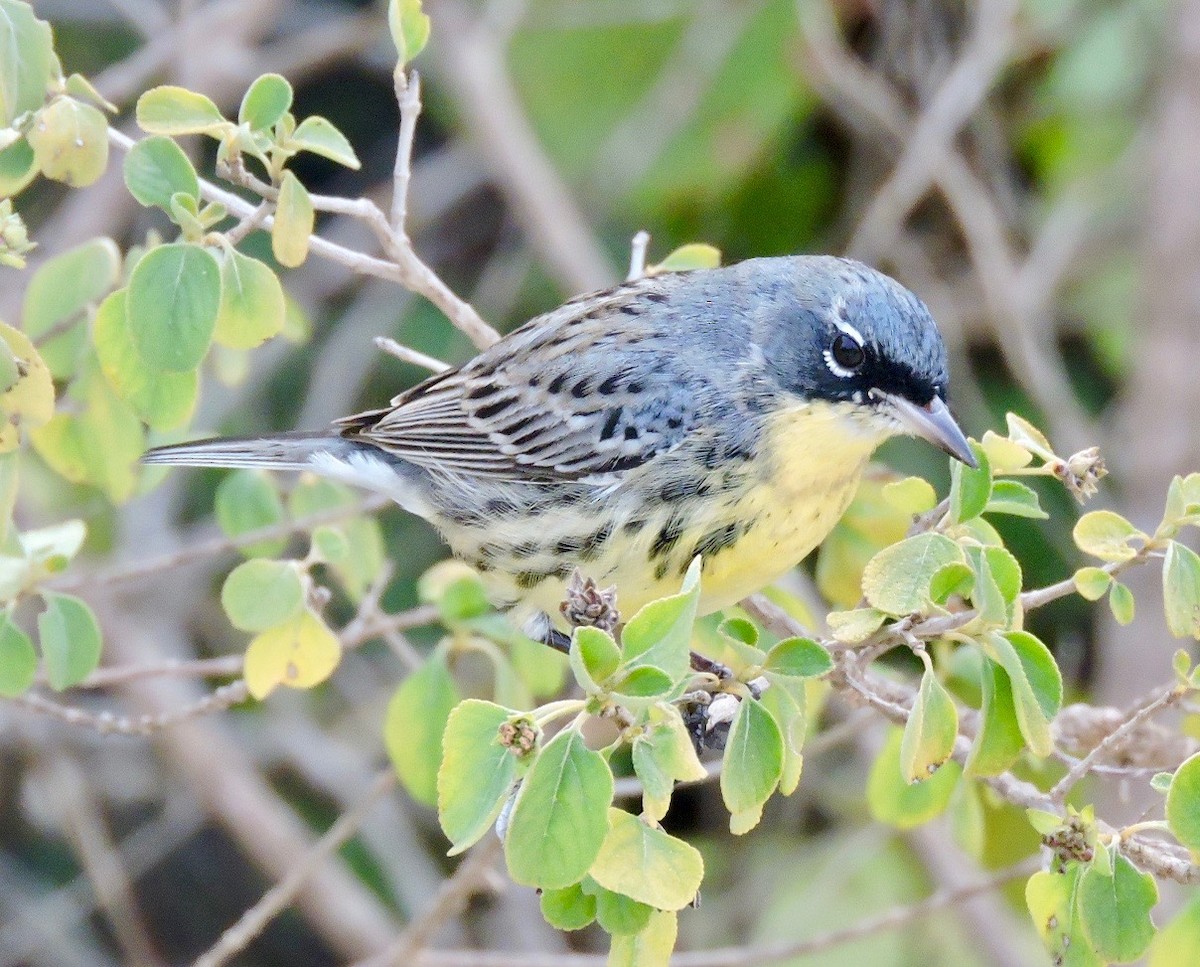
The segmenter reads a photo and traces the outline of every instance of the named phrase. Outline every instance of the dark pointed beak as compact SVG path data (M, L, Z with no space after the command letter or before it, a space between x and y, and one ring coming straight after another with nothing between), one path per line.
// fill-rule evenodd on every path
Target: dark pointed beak
M889 404L908 432L926 440L973 469L978 467L978 463L962 431L957 424L943 400L935 396L931 402L924 406L920 406L898 395L875 391L875 395Z

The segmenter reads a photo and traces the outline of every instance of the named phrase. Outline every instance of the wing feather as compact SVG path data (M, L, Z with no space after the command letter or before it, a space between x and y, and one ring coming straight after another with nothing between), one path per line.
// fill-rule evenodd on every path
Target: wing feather
M669 330L679 324L664 296L645 296L670 288L670 279L642 279L567 305L531 322L461 368L438 375L393 399L391 406L347 418L338 424L343 435L370 444L435 472L521 480L555 481L594 478L638 466L681 443L696 420L709 383L705 374L689 367L670 349Z

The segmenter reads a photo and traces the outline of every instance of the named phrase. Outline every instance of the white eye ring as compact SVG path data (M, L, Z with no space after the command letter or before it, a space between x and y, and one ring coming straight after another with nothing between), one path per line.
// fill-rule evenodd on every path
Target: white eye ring
M835 361L830 350L827 349L823 351L823 355L826 365L833 374L841 378L849 378L855 375L854 371L841 366Z

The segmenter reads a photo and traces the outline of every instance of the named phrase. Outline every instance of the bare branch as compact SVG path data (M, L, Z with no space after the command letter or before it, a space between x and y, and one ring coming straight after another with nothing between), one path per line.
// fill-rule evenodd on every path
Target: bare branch
M397 358L435 373L443 372L451 368L449 364L416 350L401 344L392 338L379 336L375 338L374 343L381 350Z

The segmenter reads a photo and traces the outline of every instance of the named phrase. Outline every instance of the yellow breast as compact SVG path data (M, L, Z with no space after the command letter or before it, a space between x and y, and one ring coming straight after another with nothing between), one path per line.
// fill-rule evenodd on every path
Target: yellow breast
M697 550L703 555L701 614L719 610L766 586L799 562L827 535L852 499L868 459L884 435L855 419L849 410L825 404L809 404L782 412L773 417L745 485L733 493L694 498L685 505L641 505L629 500L544 514L517 533L505 537L511 543L535 534L543 550L521 567L511 564L490 568L484 575L498 601L517 602L518 615L537 610L558 616L566 576L550 575L532 585L521 576L553 570L554 558L549 549L564 535L594 534L607 525L611 532L578 567L601 585L617 585L619 610L627 618L647 602L678 591L682 577ZM658 492L644 479L635 488L645 495ZM696 474L711 473L697 466Z

